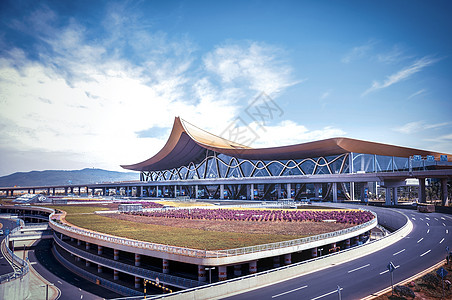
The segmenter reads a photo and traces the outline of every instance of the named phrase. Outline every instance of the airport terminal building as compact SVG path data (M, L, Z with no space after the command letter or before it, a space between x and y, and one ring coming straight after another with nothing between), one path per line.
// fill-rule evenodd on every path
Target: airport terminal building
M162 149L154 156L142 162L121 167L130 170L141 171L140 181L146 185L136 186L138 195L153 197L171 197L186 196L197 198L267 200L315 198L335 201L361 199L367 199L368 195L376 195L377 184L386 189L386 199L389 204L398 202L397 188L405 185L406 178L419 179L420 190L425 190L425 178L437 178L447 190L448 173L441 171L450 168L451 155L441 153L341 137L287 146L267 148L253 148L228 140L205 131L176 116L169 139ZM425 200L425 194L418 197Z

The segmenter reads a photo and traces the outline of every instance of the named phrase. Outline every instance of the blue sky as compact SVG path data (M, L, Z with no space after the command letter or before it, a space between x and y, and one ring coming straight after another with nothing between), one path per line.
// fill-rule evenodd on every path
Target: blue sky
M154 155L165 143L176 115L196 125L219 135L237 119L257 136L251 146L264 147L292 144L339 136L452 153L452 17L452 3L447 1L83 1L0 1L0 176L21 171L94 167L120 171L119 165L139 162ZM248 116L245 111L262 92L269 96L282 112L261 126Z

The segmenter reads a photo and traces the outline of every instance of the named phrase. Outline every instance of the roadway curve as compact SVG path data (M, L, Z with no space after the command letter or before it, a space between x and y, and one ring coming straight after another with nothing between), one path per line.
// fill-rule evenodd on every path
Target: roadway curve
M379 251L352 261L331 267L309 274L241 294L229 297L227 299L273 299L277 300L296 299L326 300L331 299L338 299L338 285L342 288L341 293L342 299L361 299L384 289L390 286L390 274L387 270L388 263L392 261L396 267L393 274L395 283L400 282L417 274L445 259L447 245L452 249L452 216L436 213L425 214L412 210L399 210L410 218L413 224L413 229L411 233L399 241ZM377 213L385 208L365 207Z

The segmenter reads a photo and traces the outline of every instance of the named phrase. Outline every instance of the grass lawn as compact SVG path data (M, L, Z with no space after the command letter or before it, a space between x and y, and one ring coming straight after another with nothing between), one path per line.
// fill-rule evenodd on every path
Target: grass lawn
M210 230L202 227L194 228L190 228L157 224L150 224L129 220L113 218L107 216L94 214L94 211L109 209L105 207L85 206L77 206L73 205L63 206L49 206L49 207L67 212L66 221L80 227L99 232L132 239L162 244L205 250L211 250L230 249L290 240L304 237L315 234L315 233L302 230L294 235L282 234L280 229L279 234L269 233L250 233L246 228L241 232L235 232L224 230L218 231L214 229ZM338 230L333 227L336 225L324 223L321 226L333 226L323 232ZM276 226L295 226L294 223L283 224L280 221ZM272 226L269 223L264 226ZM242 225L246 227L246 223Z

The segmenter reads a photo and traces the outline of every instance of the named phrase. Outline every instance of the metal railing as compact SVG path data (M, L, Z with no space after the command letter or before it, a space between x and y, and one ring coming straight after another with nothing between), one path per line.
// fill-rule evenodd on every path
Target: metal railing
M19 230L20 230L20 227L16 227L4 239L1 244L3 254L8 257L4 257L12 263L13 270L15 271L10 273L0 276L0 284L3 282L12 280L23 277L25 275L29 272L29 265L28 261L21 258L15 255L11 249L6 245L8 245L10 236Z
M77 248L63 241L54 233L54 240L63 248L67 251L79 256L92 262L98 264L124 272L134 276L138 276L154 281L158 277L161 282L169 284L183 288L187 288L196 287L203 284L197 281L172 275L158 272L142 268L123 263L99 256Z
M375 218L367 222L353 227L340 230L334 232L326 233L308 237L273 243L239 248L226 250L204 250L187 248L160 244L129 239L87 230L80 228L71 226L63 223L59 223L52 219L53 213L50 217L50 224L60 230L111 243L154 251L165 252L173 254L181 255L200 258L217 258L241 255L245 254L291 247L296 246L343 235L358 231L364 228L377 224L377 215L371 211Z
M53 245L53 254L57 257L58 261L72 271L89 280L93 282L97 282L97 280L100 280L100 285L105 287L118 293L123 295L138 296L144 295L143 293L116 283L110 281L106 279L102 278L101 279L97 276L87 271L82 269L66 260Z

